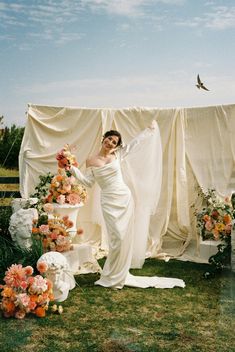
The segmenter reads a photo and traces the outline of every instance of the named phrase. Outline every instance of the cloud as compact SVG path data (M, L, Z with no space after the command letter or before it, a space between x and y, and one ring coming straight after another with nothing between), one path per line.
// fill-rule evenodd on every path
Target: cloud
M109 14L113 14L118 15L129 17L143 17L148 15L147 9L152 6L156 6L157 3L160 3L168 5L182 5L186 0L118 0L120 1L114 0L81 0L82 5L88 7L93 11L105 11Z
M133 24L127 23L130 18L146 18L153 23L154 29L162 30L162 23L166 23L168 19L158 16L154 13L158 8L158 4L162 4L168 6L181 6L186 0L84 0L74 1L62 0L58 1L54 0L40 0L36 1L14 0L12 2L6 1L0 1L0 28L4 29L5 33L11 35L11 40L15 40L17 47L21 50L28 50L33 47L43 45L47 42L50 42L57 46L61 46L67 43L80 41L84 34L79 29L79 21L85 16L89 16L92 12L104 14L112 16L121 16L126 19L126 24L117 25L117 30L124 32L130 30ZM37 43L31 43L27 45L20 44L21 38L23 42L28 41L33 37L37 38Z
M231 28L235 28L235 6L230 7L228 6L214 6L211 8L211 12L206 12L202 15L199 17L190 18L182 20L176 22L177 25L195 28L200 27L208 28L214 30L225 30Z
M18 88L14 93L18 96L22 94L36 104L67 106L107 107L114 108L130 106L157 106L161 107L192 106L203 106L233 103L234 99L233 92L235 89L235 77L224 75L213 76L207 75L206 82L211 92L200 91L195 86L197 77L183 70L172 70L172 72L168 72L167 78L164 74L152 75L140 75L121 77L88 79L46 82L42 84L31 85Z
M75 41L80 40L82 35L76 31L67 30L67 25L77 20L83 10L83 9L79 2L66 1L66 0L59 1L48 0L50 1L43 0L36 2L27 2L20 0L16 3L0 2L0 27L4 28L6 32L9 31L14 32L14 28L24 27L24 37L40 34L38 37L41 41L52 41L58 45L64 44L70 41Z
M205 26L209 28L221 30L231 28L235 28L235 6L231 7L221 6L219 7L215 7L214 12L207 14L206 15L206 21Z

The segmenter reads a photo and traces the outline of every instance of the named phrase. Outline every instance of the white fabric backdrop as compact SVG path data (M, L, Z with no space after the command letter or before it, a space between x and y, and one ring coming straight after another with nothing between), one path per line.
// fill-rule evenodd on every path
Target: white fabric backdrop
M189 260L201 261L198 252L198 240L193 213L191 206L197 199L197 192L196 188L198 184L204 188L215 187L221 196L229 196L235 188L234 176L235 146L235 140L232 135L235 130L235 105L217 106L196 108L154 109L147 108L115 109L94 109L55 107L30 105L28 109L28 118L19 158L20 170L20 188L22 197L28 197L38 182L38 176L49 171L56 172L57 165L54 154L66 143L78 146L77 156L82 168L88 155L92 154L99 149L102 134L111 127L117 129L121 132L126 143L134 137L154 119L158 122L161 139L163 155L163 173L162 186L148 183L148 169L156 173L160 162L160 156L155 152L159 149L159 145L146 145L123 166L134 181L134 195L138 201L144 204L145 194L152 187L154 197L157 197L156 189L161 190L159 202L154 216L142 211L144 207L140 208L137 219L142 218L143 227L141 231L145 231L150 223L146 256L171 256ZM99 206L99 189L96 185L89 193L89 201L81 211L79 219L81 224L85 229L86 241L101 244L102 248L106 249L105 230ZM156 160L156 163L149 165L147 160ZM146 241L143 233L142 241ZM142 237L139 232L137 238Z

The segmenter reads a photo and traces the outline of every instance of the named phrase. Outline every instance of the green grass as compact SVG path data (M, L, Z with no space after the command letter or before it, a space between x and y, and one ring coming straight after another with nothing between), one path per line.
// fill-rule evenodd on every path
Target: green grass
M15 177L19 176L19 171L15 169L5 169L7 168L0 167L0 177L5 177L9 176L10 177ZM15 184L0 184L0 191L18 191L19 189L19 185ZM0 199L0 206L8 206L11 204L11 200L13 199L7 198L3 198L5 199Z
M15 169L8 169L1 167L0 168L0 176L4 176L15 177L19 176L19 171Z
M64 351L77 352L89 351L105 352L138 351L142 352L167 351L235 352L235 340L234 336L235 320L235 284L234 275L227 270L215 278L208 280L203 279L203 273L208 269L207 265L176 261L165 262L152 259L147 260L142 270L133 270L133 274L146 275L154 275L183 278L186 283L186 288L160 289L142 289L126 287L119 291L94 286L94 281L98 279L98 274L81 275L76 277L78 286L70 292L68 299L62 303L65 311L61 316L48 312L47 317L42 319L31 316L22 321L14 319L0 319L0 350L6 352L16 351L21 352L33 351L38 352L60 352Z
M6 319L0 316L0 352L7 352L103 352L187 352L235 352L235 277L231 272L225 271L210 280L205 280L202 275L210 266L173 260L167 263L152 259L146 261L143 269L131 271L137 275L153 275L183 278L186 283L186 288L160 289L139 289L126 287L119 291L93 286L98 277L98 273L76 276L78 286L71 291L67 300L62 303L65 313L59 315L49 312L45 318L37 318L33 316L27 316L24 320ZM17 176L18 172L14 170L10 171L0 168L0 176ZM10 252L6 258L7 251L1 243L2 254L2 261L9 261Z

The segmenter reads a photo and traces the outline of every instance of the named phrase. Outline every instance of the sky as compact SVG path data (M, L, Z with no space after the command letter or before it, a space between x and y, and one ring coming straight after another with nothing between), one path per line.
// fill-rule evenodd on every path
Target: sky
M154 107L159 108L206 106L235 103L235 0L229 0L89 0L0 0L0 116L4 116L5 125L17 124L24 127L26 120L26 114L28 103L40 105L100 108ZM199 90L196 86L196 74L200 74L201 79L210 91Z

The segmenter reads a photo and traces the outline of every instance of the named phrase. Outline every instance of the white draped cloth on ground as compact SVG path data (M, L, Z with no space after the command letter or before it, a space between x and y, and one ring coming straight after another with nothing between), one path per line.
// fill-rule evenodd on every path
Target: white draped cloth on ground
M136 206L136 216L133 266L141 267L145 257L178 258L185 260L202 261L198 252L199 244L194 215L191 206L197 199L197 186L199 185L205 189L215 187L221 196L229 196L235 188L235 141L233 134L235 127L235 105L229 105L194 108L174 108L166 109L154 108L98 109L59 107L29 105L25 132L19 157L20 171L20 189L22 197L29 197L38 181L38 176L49 171L56 172L57 168L55 157L56 153L64 144L68 143L77 146L76 155L82 171L85 171L85 161L88 156L93 154L99 149L103 133L111 128L119 130L126 144L150 124L153 118L157 121L160 132L159 142L142 144L132 156L126 158L122 165L125 180L132 192ZM98 246L103 249L107 250L107 236L99 201L100 195L100 187L96 184L89 190L89 200L79 214L79 225L85 229L85 241ZM161 163L159 151L162 144L162 184L159 184L159 167ZM155 181L151 179L152 175L156 175Z

